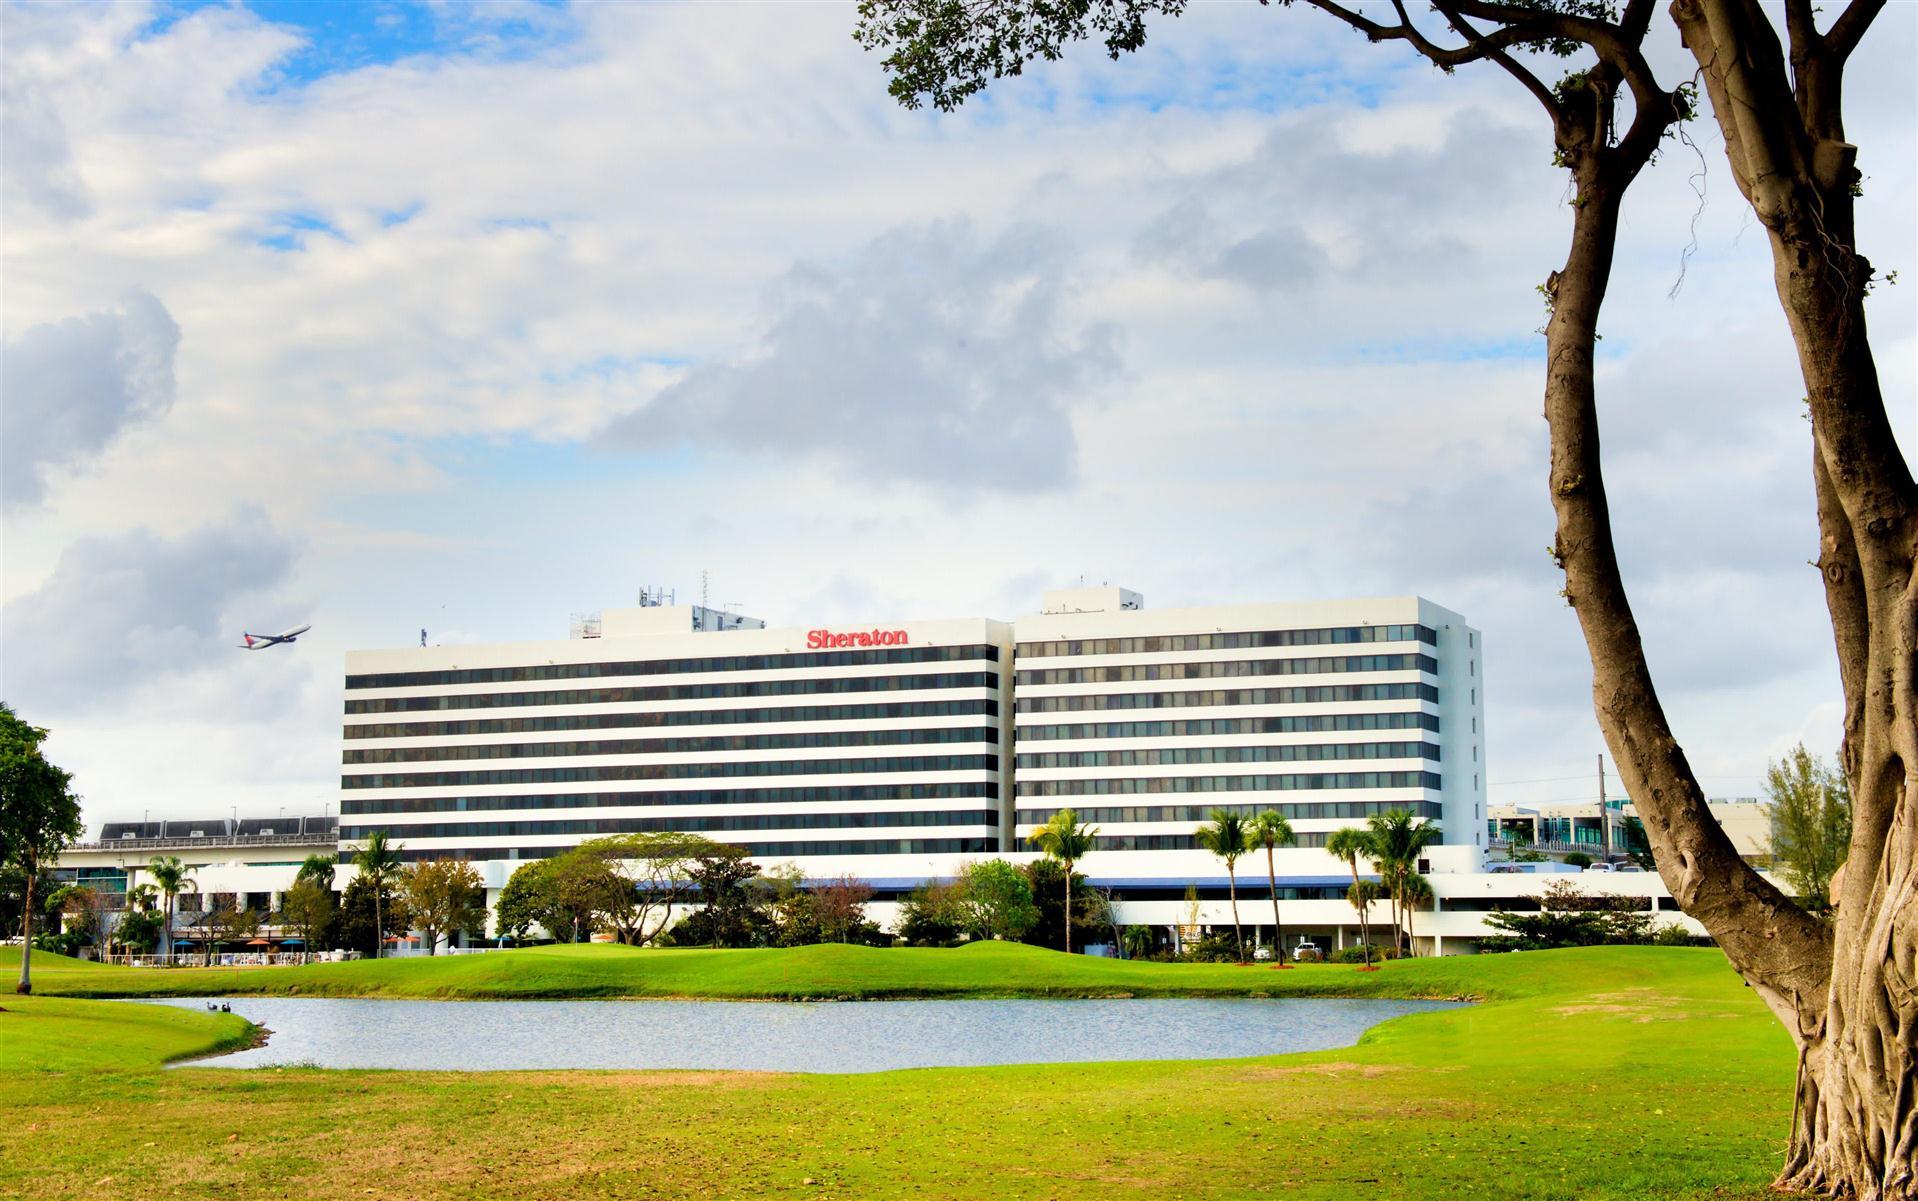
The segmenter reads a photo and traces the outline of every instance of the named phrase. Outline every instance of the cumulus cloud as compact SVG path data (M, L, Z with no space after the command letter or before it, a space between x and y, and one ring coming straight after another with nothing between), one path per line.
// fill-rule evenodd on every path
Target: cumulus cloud
M145 291L133 291L117 310L99 311L27 329L17 340L7 340L0 363L4 451L0 451L0 495L8 505L40 501L45 493L49 473L55 469L76 466L102 451L125 429L160 416L172 405L175 391L174 359L181 332L162 302Z
M50 576L37 589L6 602L0 616L5 645L4 682L7 697L56 711L118 707L145 687L183 677L233 657L235 601L281 584L294 564L295 546L256 511L241 511L230 519L169 538L142 528L117 537L80 539L66 548Z
M1074 328L1062 299L1067 261L1057 231L1018 225L987 242L964 221L897 229L873 241L841 264L798 263L772 290L770 315L757 347L745 357L701 364L644 408L614 423L607 436L625 446L655 449L680 444L817 457L873 480L917 480L966 489L1036 490L1062 485L1075 475L1077 451L1070 409L1120 367L1114 331L1102 325Z

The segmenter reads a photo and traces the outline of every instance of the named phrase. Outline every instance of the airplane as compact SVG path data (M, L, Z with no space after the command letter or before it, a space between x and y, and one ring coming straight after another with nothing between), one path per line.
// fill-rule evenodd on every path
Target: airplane
M283 643L291 644L301 635L307 632L312 628L310 624L275 635L254 635L250 633L243 633L242 649L259 650Z

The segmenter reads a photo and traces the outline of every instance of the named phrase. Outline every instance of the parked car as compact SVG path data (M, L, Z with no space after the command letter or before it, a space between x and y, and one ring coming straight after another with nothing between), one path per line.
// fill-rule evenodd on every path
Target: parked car
M1320 948L1314 943L1308 940L1301 939L1292 950L1292 958L1294 962L1321 962L1324 957Z
M1611 872L1615 870L1613 865L1608 862L1595 862L1586 866L1583 870L1587 872Z
M1620 863L1612 867L1611 870L1621 873L1643 873L1645 870L1642 866L1636 863Z

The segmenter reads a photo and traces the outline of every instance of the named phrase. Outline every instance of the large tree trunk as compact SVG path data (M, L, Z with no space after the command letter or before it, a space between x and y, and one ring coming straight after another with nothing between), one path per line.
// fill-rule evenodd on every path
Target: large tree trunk
M1913 512L1910 474L1892 439L1864 336L1862 297L1869 270L1833 233L1849 238L1850 148L1780 136L1776 111L1784 74L1769 21L1747 0L1680 0L1673 12L1701 65L1740 185L1771 233L1779 287L1800 353L1812 410L1824 573L1847 697L1846 762L1855 798L1854 838L1834 930L1810 917L1744 863L1716 824L1656 697L1612 545L1592 387L1592 349L1609 270L1619 202L1629 178L1597 156L1572 163L1578 186L1573 243L1565 268L1553 277L1545 409L1553 437L1552 492L1558 519L1557 553L1590 651L1598 722L1642 815L1661 876L1685 910L1706 925L1735 966L1786 1025L1801 1050L1795 1128L1781 1184L1867 1198L1914 1195L1914 1027L1918 1027L1918 881L1912 873L1918 786L1904 765L1918 763L1918 715L1911 686L1918 641L1918 597L1912 592ZM1843 215L1824 205L1815 178L1821 168L1846 196Z
M1286 966L1286 958L1283 940L1283 929L1279 901L1276 889L1276 878L1273 849L1268 845L1268 872L1275 923L1275 964L1282 968Z
M1890 426L1868 337L1864 303L1874 271L1855 245L1856 149L1844 139L1841 76L1847 58L1883 2L1855 1L1821 34L1810 5L1789 5L1790 73L1773 24L1751 0L1678 0L1671 9L1709 91L1735 181L1769 235L1777 289L1798 353L1814 437L1813 469L1820 533L1819 556L1845 697L1843 761L1853 796L1853 834L1846 865L1836 883L1828 986L1802 1002L1792 1032L1801 1052L1794 1129L1780 1185L1865 1198L1918 1196L1918 872L1913 871L1918 841L1918 591L1912 570L1918 551L1918 493Z

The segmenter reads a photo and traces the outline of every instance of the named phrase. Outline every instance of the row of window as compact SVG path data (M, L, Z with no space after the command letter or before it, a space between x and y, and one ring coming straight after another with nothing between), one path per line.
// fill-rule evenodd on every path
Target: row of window
M737 683L712 683L493 694L475 694L347 700L344 709L348 715L380 713L583 704L604 704L745 697L960 688L998 688L998 673L971 672L881 677L791 679Z
M1421 625L1393 625L1093 639L1017 643L1016 654L1021 657L1153 653L1267 647L1328 645L1404 641L1417 641L1437 646L1437 631Z
M1439 716L1415 711L1409 712L1314 715L1287 717L1198 719L1169 721L1067 724L1019 726L1016 736L1018 740L1047 740L1213 736L1409 729L1440 730Z
M780 722L878 720L933 717L999 716L999 702L989 699L838 705L549 715L530 717L357 724L345 725L345 738L352 739L555 732L604 729L775 723Z
M999 850L997 837L970 837L964 838L752 842L733 843L744 848L750 857L762 859L788 859L801 857L894 854L916 855L933 854L993 854ZM538 859L565 853L565 847L501 848L469 848L399 849L398 854L403 861L430 861L450 858L473 861Z
M1291 819L1339 819L1364 818L1400 810L1435 821L1442 816L1441 804L1429 801L1341 801L1337 802L1287 802L1278 804L1111 806L1073 807L1075 818L1086 823L1196 823L1213 821L1213 813L1221 811L1248 819L1268 811L1275 811ZM1020 808L1015 816L1017 825L1041 825L1051 820L1060 810L1056 808ZM1301 841L1294 845L1315 846L1320 844ZM1296 836L1302 840L1307 836L1301 833Z
M707 833L737 831L823 829L876 829L936 826L998 826L998 813L994 810L873 812L865 813L742 814L676 817L447 822L412 825L373 825L344 827L341 836L344 841L358 841L381 829L396 841L415 838L575 835L593 836L658 832Z
M561 680L629 676L829 668L872 665L981 660L998 662L999 647L991 645L925 646L875 650L811 652L572 664L550 664L472 669L348 675L345 686L348 690L378 688Z
M1304 674L1326 674L1402 670L1416 670L1437 675L1436 659L1418 654L1378 655L1121 665L1023 670L1017 672L1017 683L1022 686L1247 677Z
M1185 886L1123 885L1105 890L1113 901L1186 901L1190 894ZM1284 901L1347 901L1349 884L1320 886L1299 886L1281 885L1277 890L1277 899ZM1261 878L1250 878L1236 890L1241 899L1269 901L1274 890ZM1199 899L1225 901L1234 895L1234 891L1226 886L1193 888L1191 892ZM1249 939L1254 928L1270 929L1269 924L1261 926L1255 912L1248 911L1244 930ZM1374 875L1366 874L1361 878L1376 879Z
M1056 796L1269 791L1388 788L1440 789L1440 776L1432 772L1357 772L1343 773L1219 776L1038 781L1020 781L1017 792L1019 796Z
M568 767L342 775L343 789L527 784L629 780L660 780L790 775L824 775L934 771L998 771L998 755L955 755L669 764L634 764Z
M1159 766L1223 763L1415 758L1440 759L1440 747L1424 742L1393 742L1237 747L1201 747L1133 750L1045 752L1017 755L1018 768L1057 768Z
M349 798L341 800L341 816L366 816L386 814L581 808L645 807L679 805L774 805L861 801L906 801L999 798L999 784L988 781L932 783L676 790L527 795Z
M1074 696L1032 697L1018 699L1016 711L1020 714L1135 709L1404 700L1422 700L1435 703L1440 699L1437 687L1425 684L1395 683L1383 684L1303 686L1298 687Z
M350 749L343 753L344 764L485 759L509 759L626 754L658 754L808 748L998 742L999 731L991 725L950 728L888 729L696 737L413 747Z

